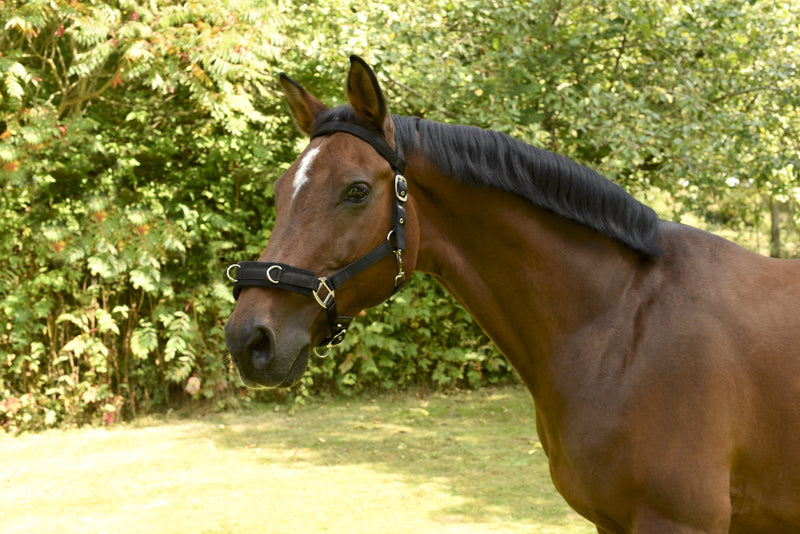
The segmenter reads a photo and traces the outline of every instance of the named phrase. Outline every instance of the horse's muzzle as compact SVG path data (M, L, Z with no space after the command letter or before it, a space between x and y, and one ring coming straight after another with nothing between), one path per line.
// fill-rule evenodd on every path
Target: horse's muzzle
M244 385L253 388L275 388L292 386L300 379L307 367L309 358L310 344L308 340L298 339L294 336L288 336L287 343L279 344L276 335L270 327L262 324L240 325L232 319L226 325L226 342L234 364Z

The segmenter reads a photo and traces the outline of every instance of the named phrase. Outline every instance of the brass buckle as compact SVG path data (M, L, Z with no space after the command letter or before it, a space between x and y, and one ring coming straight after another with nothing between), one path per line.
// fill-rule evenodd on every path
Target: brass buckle
M396 174L395 179L394 188L395 186L395 194L397 199L402 202L406 202L408 197L408 184L406 178L400 174ZM404 187L402 189L400 186L401 183Z
M333 303L335 296L334 290L330 288L327 284L327 277L321 277L317 280L321 283L316 290L312 290L312 294L316 300L322 307L326 309ZM319 291L323 287L328 293L323 300L320 296Z

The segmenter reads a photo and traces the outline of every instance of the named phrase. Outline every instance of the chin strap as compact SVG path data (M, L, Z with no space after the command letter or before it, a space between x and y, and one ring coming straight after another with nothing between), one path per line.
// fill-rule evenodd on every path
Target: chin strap
M319 277L313 272L286 264L273 262L245 261L230 265L226 272L227 277L234 282L233 296L237 300L243 288L248 286L269 287L287 290L313 298L326 311L330 334L313 351L320 357L327 357L332 349L343 342L352 318L338 315L335 291L345 282L391 254L395 256L397 267L397 274L394 279L393 294L401 289L406 280L401 256L405 250L405 228L406 218L405 203L408 197L408 182L402 174L405 164L399 144L397 152L382 138L368 129L352 123L342 122L332 122L319 127L311 137L337 132L343 132L356 136L373 146L390 164L395 172L394 185L392 226L385 241L363 256L328 277Z

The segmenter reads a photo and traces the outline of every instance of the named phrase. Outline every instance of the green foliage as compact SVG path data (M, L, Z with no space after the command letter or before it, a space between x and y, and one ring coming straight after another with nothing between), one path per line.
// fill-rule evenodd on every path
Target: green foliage
M9 430L116 420L190 399L210 399L222 406L243 396L225 361L223 324L234 305L223 273L226 264L261 254L273 223L272 183L296 157L304 143L290 123L276 85L276 72L287 71L327 103L340 103L347 54L358 53L374 64L394 112L497 129L588 164L640 195L666 199L661 215L679 220L694 211L711 222L760 233L770 220L786 245L781 253L796 254L800 167L799 6L793 2L729 0L723 2L619 0L505 3L492 0L360 3L221 0L0 1L0 362L0 425ZM346 393L426 383L433 387L469 387L510 379L510 367L467 316L431 279L419 277L393 301L359 316L341 355L313 363L296 395L298 399L322 390Z
M405 288L387 303L363 313L353 324L345 341L342 358L330 358L314 364L304 380L304 385L310 389L325 388L348 394L368 389L392 389L417 384L426 384L436 388L468 387L474 388L484 384L513 381L515 376L511 366L460 306L456 305L441 287L428 277L416 274Z
M195 2L181 6L165 2L76 3L30 2L2 11L2 121L2 250L0 351L6 356L0 386L4 399L0 420L8 428L34 428L63 422L111 421L165 405L184 395L183 387L191 376L201 381L203 397L226 393L231 378L222 356L224 344L223 321L233 307L229 290L221 276L228 255L253 254L263 246L271 218L269 180L280 172L267 166L277 153L292 151L293 141L271 142L274 130L288 127L276 95L269 88L277 44L286 40L275 28L285 19L280 7L221 8L216 2ZM256 102L270 114L255 110Z

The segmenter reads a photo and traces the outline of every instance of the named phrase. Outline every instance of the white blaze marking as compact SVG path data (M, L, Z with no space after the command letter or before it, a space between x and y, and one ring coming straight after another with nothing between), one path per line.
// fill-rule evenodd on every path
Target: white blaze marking
M297 195L302 186L310 179L308 174L312 163L321 147L317 147L310 150L304 157L294 178L294 183L293 181L294 189L293 198Z

